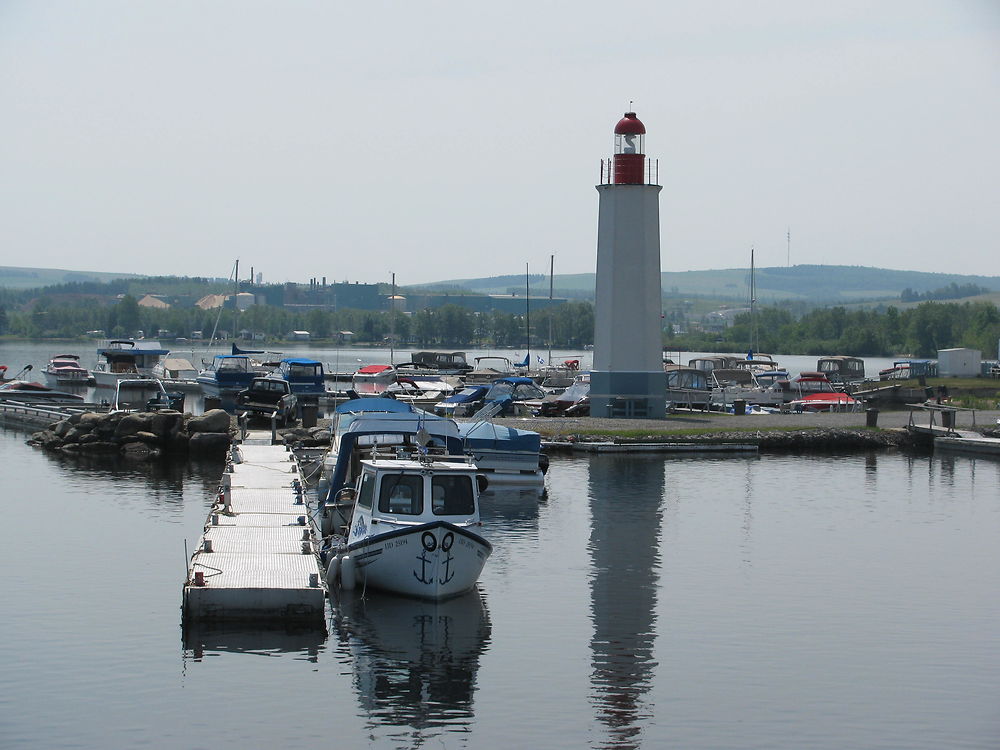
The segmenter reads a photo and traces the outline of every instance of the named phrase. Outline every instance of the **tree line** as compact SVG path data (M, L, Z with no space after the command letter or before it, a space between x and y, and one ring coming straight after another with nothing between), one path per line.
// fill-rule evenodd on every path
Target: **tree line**
M559 348L581 348L593 340L593 306L585 302L571 302L533 312L528 316L497 311L476 312L453 303L408 314L398 311L343 310L300 310L255 304L244 311L174 307L163 309L140 307L135 297L127 294L111 306L90 302L55 302L40 296L29 309L9 310L0 305L0 334L36 339L53 338L77 338L98 330L110 337L132 337L140 331L147 337L190 337L196 330L207 340L215 330L230 338L244 335L263 340L282 340L295 330L309 331L313 340L347 340L359 343L382 343L392 341L422 346L469 346L522 347L527 344L530 324L530 344L550 344Z
M408 314L398 311L295 309L258 305L238 313L232 309L204 311L196 307L159 309L140 307L133 296L127 294L111 306L92 302L56 303L41 296L31 308L8 309L0 304L0 334L36 339L81 337L94 330L112 337L134 336L140 329L148 337L188 337L197 330L207 339L216 328L231 338L243 332L259 339L282 340L293 330L308 330L314 340L347 341L366 344L393 342L424 347L525 347L530 342L531 346L549 345L563 349L581 349L593 342L594 310L590 302L571 302L522 315L496 311L478 312L452 304ZM989 302L950 303L929 301L903 311L895 307L863 309L836 307L812 309L797 316L787 308L772 306L736 318L732 326L717 334L697 331L674 335L669 320L665 319L664 348L694 351L746 351L753 345L754 350L780 354L885 356L903 353L932 358L942 348L971 347L992 358L1000 338L1000 312Z
M699 334L679 336L670 340L670 347L696 351L748 351L753 340L756 351L780 354L874 356L889 356L905 353L920 357L936 357L939 349L958 347L978 348L987 359L995 356L1000 336L1000 313L995 305L988 302L962 303L925 302L910 309L900 310L894 307L850 310L840 306L810 310L797 319L779 306L758 310L754 319L748 314L738 316L731 327L717 335Z
M908 287L902 290L900 297L901 302L913 302L939 300L960 299L989 293L993 290L971 283L960 285L953 282L947 286L924 292L918 292Z

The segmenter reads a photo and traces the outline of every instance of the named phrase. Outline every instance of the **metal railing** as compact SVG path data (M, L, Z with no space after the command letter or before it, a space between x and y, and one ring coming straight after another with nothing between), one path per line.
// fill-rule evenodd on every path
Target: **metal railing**
M644 184L649 185L659 185L658 170L658 159L646 158L644 164ZM600 179L599 184L616 184L614 180L614 161L612 157L608 159L602 159L600 163Z

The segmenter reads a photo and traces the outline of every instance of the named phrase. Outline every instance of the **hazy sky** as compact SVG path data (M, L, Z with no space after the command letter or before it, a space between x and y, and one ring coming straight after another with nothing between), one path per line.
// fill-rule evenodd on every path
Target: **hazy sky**
M1000 2L993 0L630 2L354 2L275 0L0 1L0 265L226 277L239 257L243 277L252 265L268 281L343 280L408 284L451 278L546 272L553 253L557 274L594 271L600 159L612 153L614 126L631 101L647 128L646 153L660 160L662 270L746 267L754 244L759 267L786 264L786 229L791 227L791 261L1000 275Z

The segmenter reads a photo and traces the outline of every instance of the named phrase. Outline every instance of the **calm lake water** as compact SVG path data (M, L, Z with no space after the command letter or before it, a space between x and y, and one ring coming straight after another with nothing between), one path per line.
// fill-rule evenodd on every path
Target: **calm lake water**
M879 455L738 458L554 457L545 496L490 492L484 501L485 530L495 547L476 594L438 607L374 594L331 604L327 632L182 632L179 608L187 555L200 533L223 467L215 462L165 467L62 458L25 446L26 432L0 429L4 617L0 619L0 746L7 748L201 748L354 747L535 748L995 748L1000 746L1000 494L1000 463L982 458Z

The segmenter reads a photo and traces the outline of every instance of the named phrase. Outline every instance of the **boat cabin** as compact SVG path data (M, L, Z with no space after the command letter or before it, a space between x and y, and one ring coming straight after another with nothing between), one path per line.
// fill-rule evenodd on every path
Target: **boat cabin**
M97 349L98 356L103 358L103 362L99 362L98 367L103 371L111 373L127 373L136 372L149 374L153 366L157 364L163 356L169 355L169 350L161 348L158 342L127 340L111 340Z
M675 406L704 409L708 407L711 401L712 390L709 384L709 374L711 370L675 365L666 365L664 369L666 373L666 399Z
M864 359L842 355L822 357L817 360L817 370L825 374L832 383L841 383L857 382L865 380L865 372Z
M414 471L413 460L376 458L362 462L355 513L390 520L423 521L427 522L448 519L468 523L478 521L478 483L475 465L469 461L453 462L428 458Z
M465 352L448 352L423 351L413 353L411 360L411 367L435 370L442 374L460 374L471 370L472 366L468 364ZM399 367L405 368L406 364Z
M903 380L922 377L936 377L938 373L937 361L926 359L906 359L893 362L893 367L880 370L879 375L879 380L894 380L899 379Z
M716 369L730 369L735 367L737 362L742 358L730 355L716 355L703 357L689 359L688 367L707 372Z
M314 359L302 358L285 358L280 361L277 371L277 376L288 382L292 392L301 398L314 399L325 393L324 371L322 363Z

